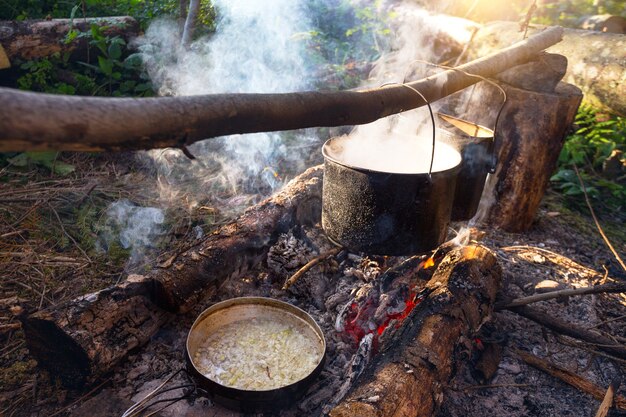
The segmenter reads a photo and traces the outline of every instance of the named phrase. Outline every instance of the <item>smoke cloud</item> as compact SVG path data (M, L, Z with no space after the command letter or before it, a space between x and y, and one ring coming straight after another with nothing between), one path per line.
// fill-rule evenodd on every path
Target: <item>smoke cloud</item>
M423 77L435 71L420 61L437 62L450 51L440 45L434 50L433 36L442 24L458 28L458 41L469 38L471 28L451 22L423 10L413 3L354 0L212 0L218 17L215 34L197 39L186 48L181 47L181 27L173 20L164 19L153 21L137 44L148 73L159 94L179 96L218 93L274 93L299 91L323 87L324 71L348 60L369 61L373 55L381 55L363 86L369 87ZM154 150L137 154L156 172L159 201L163 208L172 206L192 210L208 201L220 204L220 210L236 213L282 186L290 177L321 159L320 147L325 138L320 138L313 129L289 132L236 135L197 142L188 149L197 158L191 161L178 149ZM350 136L354 141L375 140L392 136L413 140L419 148L420 158L429 160L431 131L427 109L419 109L357 128ZM109 218L121 229L120 238L130 248L148 245L163 231L163 211L146 207L144 212L125 201L109 209Z

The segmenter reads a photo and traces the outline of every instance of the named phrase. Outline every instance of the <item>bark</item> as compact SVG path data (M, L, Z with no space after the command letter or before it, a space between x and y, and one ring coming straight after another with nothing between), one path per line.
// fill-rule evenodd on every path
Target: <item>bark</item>
M82 32L90 31L91 24L95 24L103 28L103 33L108 36L120 36L127 41L137 36L140 30L138 22L134 18L127 16L117 16L115 17L87 18L88 19L77 18L72 21L68 19L13 21L0 21L0 43L4 48L10 61L16 59L29 60L46 57L58 52L62 53L69 52L84 51L89 48L89 38L77 38L66 44L65 39L71 27Z
M565 29L562 42L547 49L548 52L564 55L568 58L569 64L564 80L579 87L584 93L586 101L595 106L620 115L626 116L626 44L626 37L620 34L571 29ZM522 37L517 23L511 22L497 22L485 26L479 30L470 49L469 57L481 56L513 43ZM529 29L529 34L536 33L543 28L539 26L534 26Z
M111 369L118 363L132 350L148 342L164 322L167 315L151 302L149 297L151 281L137 275L137 280L131 279L123 284L81 297L59 306L37 312L22 319L22 324L28 349L33 357L54 376L58 376L65 385L71 387L79 387L94 380Z
M455 360L455 348L480 327L491 311L501 280L501 270L494 254L482 246L468 246L451 251L443 260L427 285L433 292L414 309L398 332L381 341L382 353L376 356L378 361L362 379L357 387L329 414L333 417L354 416L366 417L373 416L433 416L443 400L443 389L451 379Z
M403 86L395 85L371 90L328 92L305 92L281 94L221 94L200 96L147 98L141 99L62 96L24 92L8 89L0 89L0 100L3 104L3 116L0 120L0 152L48 149L82 151L125 150L183 146L203 139L230 134L286 130L320 126L337 126L369 123L380 118L424 105L424 101L410 89ZM511 47L459 67L463 71L488 77L504 70L531 60L537 53L561 40L562 28L554 27ZM475 83L478 79L460 71L449 70L408 84L422 93L428 101L433 102Z
M319 221L321 210L322 165L310 169L292 180L282 191L250 208L236 221L219 229L200 244L177 256L168 268L154 270L150 275L155 281L155 301L161 308L179 313L188 311L205 296L212 286L219 286L223 281L232 276L238 276L259 264L266 256L269 249L276 241L281 233L285 233L297 224L313 224Z
M564 139L573 122L582 97L580 89L562 82L553 93L534 92L503 85L507 95L507 101L499 120L499 124L496 129L496 142L497 166L495 174L490 176L487 181L477 219L495 227L511 232L521 232L530 228L551 176L555 169ZM476 123L492 126L502 99L501 93L491 86L481 83L472 94L474 102L485 104L471 107L461 117Z

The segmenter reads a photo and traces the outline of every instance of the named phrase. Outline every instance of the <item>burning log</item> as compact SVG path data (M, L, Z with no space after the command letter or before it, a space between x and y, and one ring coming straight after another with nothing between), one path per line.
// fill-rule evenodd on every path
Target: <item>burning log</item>
M130 16L115 16L109 17L77 19L28 20L24 21L0 21L0 43L4 49L9 60L19 59L28 60L46 57L58 52L63 53L69 52L84 51L89 48L89 38L79 37L69 42L64 41L71 28L83 32L88 32L92 24L98 25L106 36L120 36L128 41L138 35L140 30L138 22Z
M131 276L125 283L92 293L47 310L42 310L21 319L28 349L40 365L50 370L53 375L59 377L66 386L79 387L105 373L118 363L132 350L148 342L164 322L166 318L165 313L154 305L149 297L151 282L140 276Z
M64 96L25 92L9 89L0 89L0 100L3 104L3 116L0 120L0 151L44 150L48 149L81 151L126 150L165 147L181 147L203 139L230 134L286 130L318 126L336 126L368 123L383 117L425 105L425 101L405 86L395 85L371 90L328 92L305 92L282 94L220 94L200 96L148 98L143 99ZM407 85L421 92L430 103L478 82L478 78L467 75L474 74L488 77L529 60L542 50L560 41L563 28L554 27L510 47L458 67L462 71L449 70Z
M321 215L321 186L322 166L317 166L309 169L293 180L281 191L275 195L248 209L237 221L219 229L199 245L178 256L171 268L154 270L152 274L155 284L155 300L159 306L169 311L186 312L205 295L208 288L212 286L218 286L230 276L237 276L254 267L265 258L270 247L274 244L281 233L285 233L297 224L303 225L316 223Z
M352 416L433 416L442 400L443 388L451 378L455 356L455 348L476 331L490 314L501 281L501 270L494 254L482 246L468 246L451 251L443 260L426 286L429 295L414 308L397 331L390 327L381 335L380 346L382 355L378 355L378 362L366 373L357 387L329 414L333 417Z

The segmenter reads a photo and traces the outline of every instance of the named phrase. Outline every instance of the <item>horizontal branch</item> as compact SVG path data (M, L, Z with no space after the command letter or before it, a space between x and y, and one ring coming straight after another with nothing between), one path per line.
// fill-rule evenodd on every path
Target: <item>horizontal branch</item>
M3 106L0 121L0 152L34 150L113 151L167 147L181 147L203 139L232 134L287 130L320 126L333 126L363 124L397 113L422 106L426 103L412 90L400 85L391 85L380 88L355 91L321 92L312 91L280 94L218 94L180 97L136 98L108 98L65 96L36 93L0 88L0 102ZM430 103L478 82L478 78L468 75L473 74L487 77L530 60L539 52L560 41L563 30L559 27L554 27L507 48L463 65L408 84L422 94Z

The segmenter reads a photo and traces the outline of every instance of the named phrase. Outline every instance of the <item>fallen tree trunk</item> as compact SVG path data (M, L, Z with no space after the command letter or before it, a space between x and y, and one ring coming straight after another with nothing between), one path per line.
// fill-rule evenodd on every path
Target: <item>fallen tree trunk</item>
M626 116L626 43L626 36L619 34L571 29L564 29L563 41L547 49L548 52L564 55L568 58L569 64L564 80L579 87L584 93L585 101L599 108L621 115ZM522 38L518 24L514 22L497 22L486 25L479 29L470 48L469 57L478 57L499 49ZM541 26L533 26L529 28L529 34L537 33L545 28Z
M131 279L121 285L108 288L70 301L62 305L39 311L22 319L22 326L29 351L39 364L47 369L68 387L80 387L106 373L118 363L132 350L147 343L165 321L166 313L155 306L150 299L151 281L137 275L137 280Z
M410 89L399 84L371 90L330 92L307 92L280 94L221 94L200 96L149 98L142 99L63 96L24 92L10 89L0 89L0 100L3 104L3 116L0 120L0 152L32 150L114 151L166 147L181 147L203 139L230 134L286 130L319 126L336 126L368 123L383 117L425 105L424 101ZM487 77L530 60L539 52L561 40L562 28L554 27L501 51L463 65L459 69L465 72L450 70L407 84L422 93L430 103L475 83L479 80L466 73Z
M78 37L68 42L65 41L70 28L82 32L89 32L92 24L101 27L104 35L109 36L119 36L128 41L138 35L140 30L138 22L130 16L116 16L110 17L42 20L8 21L0 21L0 43L4 48L9 60L19 59L24 60L29 60L41 58L57 53L84 51L89 48L89 38L83 37Z
M416 307L406 319L399 331L381 341L384 355L377 355L379 361L361 380L358 386L329 414L333 417L356 416L364 417L383 416L433 416L443 400L443 389L451 378L455 361L455 349L464 338L475 332L490 314L501 280L501 269L493 253L481 246L468 246L451 251L443 260L426 286L433 292Z

